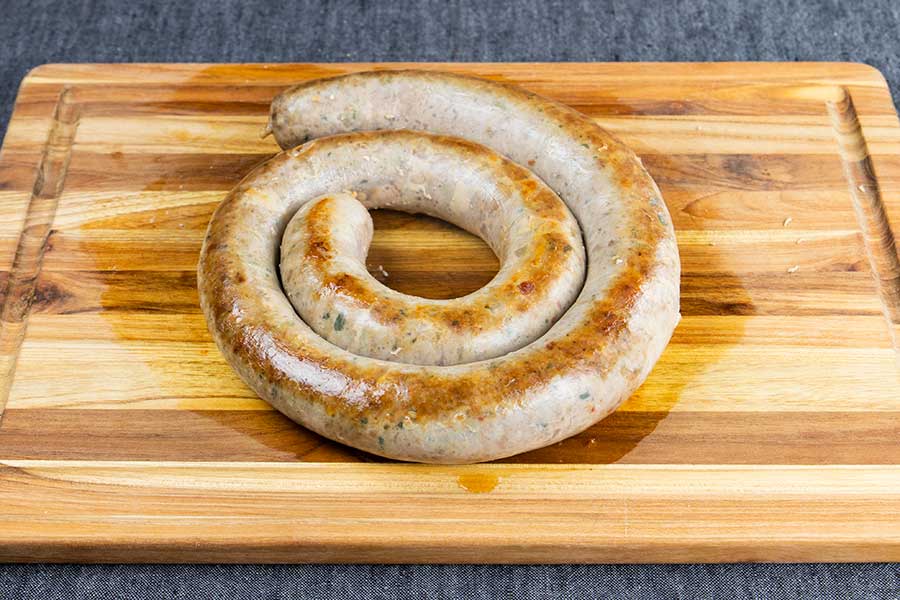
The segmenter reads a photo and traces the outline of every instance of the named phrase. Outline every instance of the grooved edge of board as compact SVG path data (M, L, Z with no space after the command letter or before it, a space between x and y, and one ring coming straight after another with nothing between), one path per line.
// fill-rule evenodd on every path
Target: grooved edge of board
M835 98L826 101L827 110L832 122L844 172L871 268L882 304L892 342L900 360L900 265L895 240L885 209L878 181L850 92L845 88L838 88Z
M25 220L20 234L0 313L0 420L3 414L13 380L20 347L25 335L28 317L33 300L36 281L41 269L44 253L66 177L79 118L79 108L69 87L64 87L61 91L55 107L47 140L42 153L26 212Z

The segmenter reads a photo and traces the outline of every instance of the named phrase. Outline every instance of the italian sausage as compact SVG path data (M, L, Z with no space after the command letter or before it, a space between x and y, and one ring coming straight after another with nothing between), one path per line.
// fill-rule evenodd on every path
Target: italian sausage
M281 279L287 295L303 320L325 339L353 353L369 357L414 364L443 365L471 362L503 355L536 340L565 312L580 291L586 265L579 225L559 197L530 172L478 144L439 136L388 131L342 135L323 141L331 164L341 165L338 181L320 182L321 175L330 171L319 167L307 152L298 157L293 193L305 198L329 187L353 189L353 193L327 194L301 206L287 226L281 246ZM460 299L431 300L402 294L383 285L370 275L364 263L372 234L372 223L366 208L390 208L442 218L482 237L496 253L501 263L497 276L483 288Z
M678 321L680 266L673 228L658 188L630 150L588 118L567 107L515 87L469 77L421 71L390 71L355 74L301 84L282 93L271 103L270 128L285 151L252 172L223 200L211 219L197 268L201 304L215 341L231 365L257 393L290 418L327 437L382 456L422 462L461 463L496 459L553 443L589 427L614 409L644 381L669 339ZM521 348L493 358L447 366L402 363L363 356L338 347L314 332L295 312L277 277L279 244L288 222L302 205L322 195L342 191L347 164L334 159L335 134L366 130L415 130L461 137L489 148L530 170L558 194L579 223L588 262L583 287L571 307L542 335ZM298 182L310 163L326 190Z

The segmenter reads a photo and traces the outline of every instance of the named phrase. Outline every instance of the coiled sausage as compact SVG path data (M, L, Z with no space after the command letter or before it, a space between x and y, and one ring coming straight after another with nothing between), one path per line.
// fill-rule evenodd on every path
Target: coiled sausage
M270 127L281 147L290 148L250 173L217 208L207 232L197 273L201 304L217 344L236 371L262 397L292 419L329 438L390 458L437 463L464 463L501 458L558 441L588 427L613 410L641 384L664 348L679 318L679 259L670 218L657 187L630 150L586 117L569 108L515 87L463 76L421 71L387 71L355 74L301 84L277 96L271 107ZM580 293L563 315L532 343L493 358L451 365L411 364L368 357L342 349L318 335L297 314L280 285L278 271L279 247L285 227L300 207L322 195L343 192L347 164L333 159L339 133L370 130L415 130L461 138L485 146L533 172L561 198L579 224L587 259L587 272ZM311 173L318 182L298 185L300 173Z

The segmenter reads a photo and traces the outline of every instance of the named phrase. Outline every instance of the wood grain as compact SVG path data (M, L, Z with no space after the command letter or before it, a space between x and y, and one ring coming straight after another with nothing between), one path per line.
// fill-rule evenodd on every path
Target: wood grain
M850 94L843 90L843 96L826 104L836 133L845 174L865 243L868 256L887 322L895 348L900 352L900 262L892 229L886 215L880 188L881 183L875 174L866 140L861 131L858 115Z
M197 305L195 266L205 227L217 203L252 167L278 151L272 141L258 138L272 96L296 81L362 69L410 66L349 64L318 65L44 65L24 80L0 155L0 391L0 560L178 561L571 562L790 560L900 560L900 375L897 345L900 273L892 224L900 220L900 126L882 75L867 66L847 64L416 64L514 82L578 108L631 144L660 185L675 224L682 261L682 322L646 384L612 416L567 441L489 465L442 467L396 464L328 441L282 418L240 382L215 349ZM376 232L367 262L373 275L403 292L444 299L476 290L496 273L497 259L480 240L440 221L376 210Z
M301 562L383 562L387 556L398 562L681 562L729 560L892 560L900 556L900 538L891 523L895 520L897 467L864 467L496 465L451 468L369 464L173 463L74 461L5 461L0 469L0 499L7 509L0 514L5 559L51 562L75 556L90 562L154 561Z
M694 465L743 464L857 465L862 464L896 465L900 460L900 415L896 412L839 412L789 411L772 416L761 411L656 411L623 409L587 430L560 443L500 461L504 463L591 464L683 464ZM222 461L259 462L386 462L379 458L327 440L303 428L299 428L277 412L249 403L242 408L200 408L187 401L165 408L97 411L96 407L8 408L0 436L5 458L36 460L89 460L206 461L212 458Z

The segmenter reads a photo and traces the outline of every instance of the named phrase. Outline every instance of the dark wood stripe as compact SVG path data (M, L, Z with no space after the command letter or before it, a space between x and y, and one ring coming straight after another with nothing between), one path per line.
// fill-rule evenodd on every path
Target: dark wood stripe
M642 154L642 160L666 196L667 190L696 186L711 190L769 191L774 190L838 190L843 194L847 189L838 155L792 154L732 154L676 155ZM272 154L208 154L100 153L81 151L73 151L67 190L118 191L163 190L171 191L212 190L228 190L255 166ZM16 152L9 152L0 169L0 189L22 189L23 181L33 167L33 161L20 159ZM886 171L900 171L900 157L888 156L881 159ZM900 184L900 180L888 174L881 180L882 186Z
M814 465L835 464L897 464L900 457L900 412L867 413L791 412L758 413L732 412L664 412L648 413L619 411L585 432L555 445L512 458L508 462L564 462L651 464L800 464Z
M732 464L896 464L900 460L900 412L860 413L798 412L769 413L717 412L619 412L584 432L555 445L501 461L523 463ZM295 424L273 411L10 409L0 428L0 444L4 459L204 461L288 461L353 462L381 459L329 441Z
M836 155L734 154L669 155L655 154L641 154L643 163L655 180L663 189L664 195L667 187L686 187L697 186L705 188L742 190L813 190L838 189L843 180L840 161Z
M129 310L174 313L190 313L199 312L199 298L197 294L195 271L157 272L131 271L101 272L72 271L68 272L43 272L35 288L33 308L34 313L65 314L103 310Z
M67 190L114 191L168 191L229 190L241 180L250 170L271 156L271 154L164 154L111 152L101 154L76 150L72 153ZM22 189L23 183L33 171L33 164L28 157L20 157L17 153L9 152L0 166L0 189Z
M800 271L791 273L736 275L725 273L707 275L683 274L681 282L681 312L685 315L780 315L786 316L877 315L881 309L875 294L874 283L869 272L844 272L838 277L828 273L809 273Z

